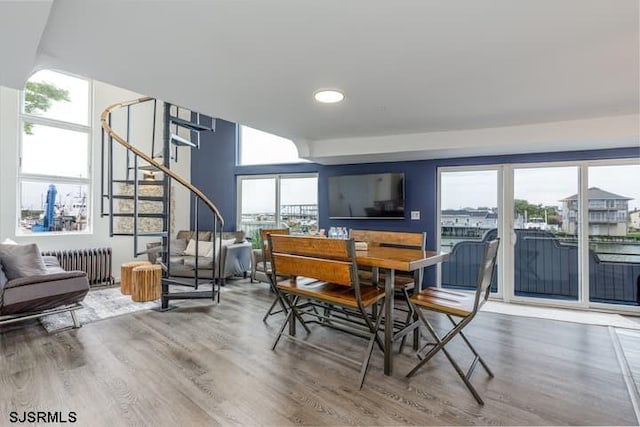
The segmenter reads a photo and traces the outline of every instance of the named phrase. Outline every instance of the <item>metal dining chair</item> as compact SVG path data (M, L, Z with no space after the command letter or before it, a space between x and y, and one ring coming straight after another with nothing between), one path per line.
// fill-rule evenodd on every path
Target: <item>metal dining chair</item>
M490 286L495 267L499 244L499 239L484 243L483 261L481 265L475 292L471 294L434 288L428 288L410 297L409 302L418 315L419 321L415 325L425 327L435 341L425 344L418 353L420 361L406 376L411 377L435 355L441 349L460 377L479 404L484 404L483 400L470 382L470 378L478 362L481 364L490 377L494 376L491 370L475 349L462 331L475 317L481 307L488 299L490 292ZM468 370L464 372L445 347L457 334L461 337L475 356ZM422 310L429 310L445 314L454 327L441 338L423 314ZM431 346L432 348L422 356L425 350ZM461 318L457 323L453 317Z
M263 317L263 321L266 321L269 316L282 313L286 316L287 314L287 308L282 299L280 294L273 281L272 271L272 266L270 252L268 248L268 237L270 234L289 235L289 228L281 228L279 229L260 229L261 247L262 253L261 268L269 281L272 291L275 293L275 297L271 305ZM276 309L278 304L280 305L280 310Z

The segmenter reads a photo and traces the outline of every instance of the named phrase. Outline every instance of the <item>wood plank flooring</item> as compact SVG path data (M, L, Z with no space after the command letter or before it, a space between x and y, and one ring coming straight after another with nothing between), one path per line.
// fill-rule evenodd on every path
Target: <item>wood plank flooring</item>
M284 338L274 353L269 347L282 318L277 316L264 323L260 320L273 298L265 285L236 281L225 286L220 305L199 301L178 303L178 309L168 312L147 311L84 325L81 329L49 335L35 322L0 329L0 426L9 424L9 411L76 411L79 425L101 426L138 425L163 426L218 425L637 425L634 413L606 326L602 327L481 312L466 331L496 375L490 380L479 365L471 379L487 404L483 407L476 404L442 353L436 356L410 381L404 377L417 361L408 348L396 358L392 377L382 375L383 356L376 348L363 390L357 388L358 367ZM360 361L366 342L332 330L315 328L308 339L313 343L338 349L343 354ZM450 350L463 364L472 361L462 342L453 341ZM446 327L446 318L434 323Z

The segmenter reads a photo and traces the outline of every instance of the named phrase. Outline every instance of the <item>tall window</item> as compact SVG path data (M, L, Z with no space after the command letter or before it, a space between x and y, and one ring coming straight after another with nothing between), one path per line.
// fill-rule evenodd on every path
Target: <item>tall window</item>
M19 185L20 203L18 215L18 234L86 232L90 230L91 148L91 84L88 80L49 70L43 70L33 75L26 84L23 94L21 121L22 133L19 155Z
M253 236L260 228L278 228L285 227L290 229L292 233L304 233L318 231L318 189L317 174L299 174L297 175L281 175L249 176L239 177L238 214L238 230L243 230L249 236Z
M239 160L239 165L275 164L307 162L299 158L297 149L294 143L290 140L265 132L245 126L240 126L239 143Z

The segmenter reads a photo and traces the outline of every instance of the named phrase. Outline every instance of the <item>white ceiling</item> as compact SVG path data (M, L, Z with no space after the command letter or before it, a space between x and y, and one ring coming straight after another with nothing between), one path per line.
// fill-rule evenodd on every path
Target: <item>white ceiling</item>
M14 25L0 27L0 40L14 39L35 67L54 67L93 78L294 139L312 159L323 141L344 141L387 135L440 133L617 116L638 117L640 84L639 0L463 0L376 1L372 0L274 1L120 1L54 0L38 49L23 41L28 30L39 36L42 28L24 14L25 2L0 2L0 23L5 23L8 12L21 11L22 17L10 18ZM0 84L17 87L15 74L28 79L27 59L5 61L3 42ZM339 105L316 104L311 94L319 88L341 88L347 98ZM625 144L636 143L639 132L632 119ZM442 149L425 142L420 158ZM506 143L498 152L513 152L513 143ZM391 142L387 153L396 151ZM19 38L12 32L21 27Z

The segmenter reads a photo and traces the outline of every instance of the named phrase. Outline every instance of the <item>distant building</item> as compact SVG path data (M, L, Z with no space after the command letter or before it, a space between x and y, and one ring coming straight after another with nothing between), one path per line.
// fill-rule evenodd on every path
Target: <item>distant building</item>
M629 227L634 229L636 230L640 230L640 210L636 209L633 212L629 213Z
M470 209L446 209L441 211L441 226L442 234L447 236L464 237L481 237L486 230L497 228L498 220L497 214L494 210Z
M603 190L596 187L588 188L588 215L589 235L622 236L627 236L628 220L628 201L633 199ZM578 196L576 194L562 200L562 213L563 217L562 230L570 234L576 234L578 226Z

